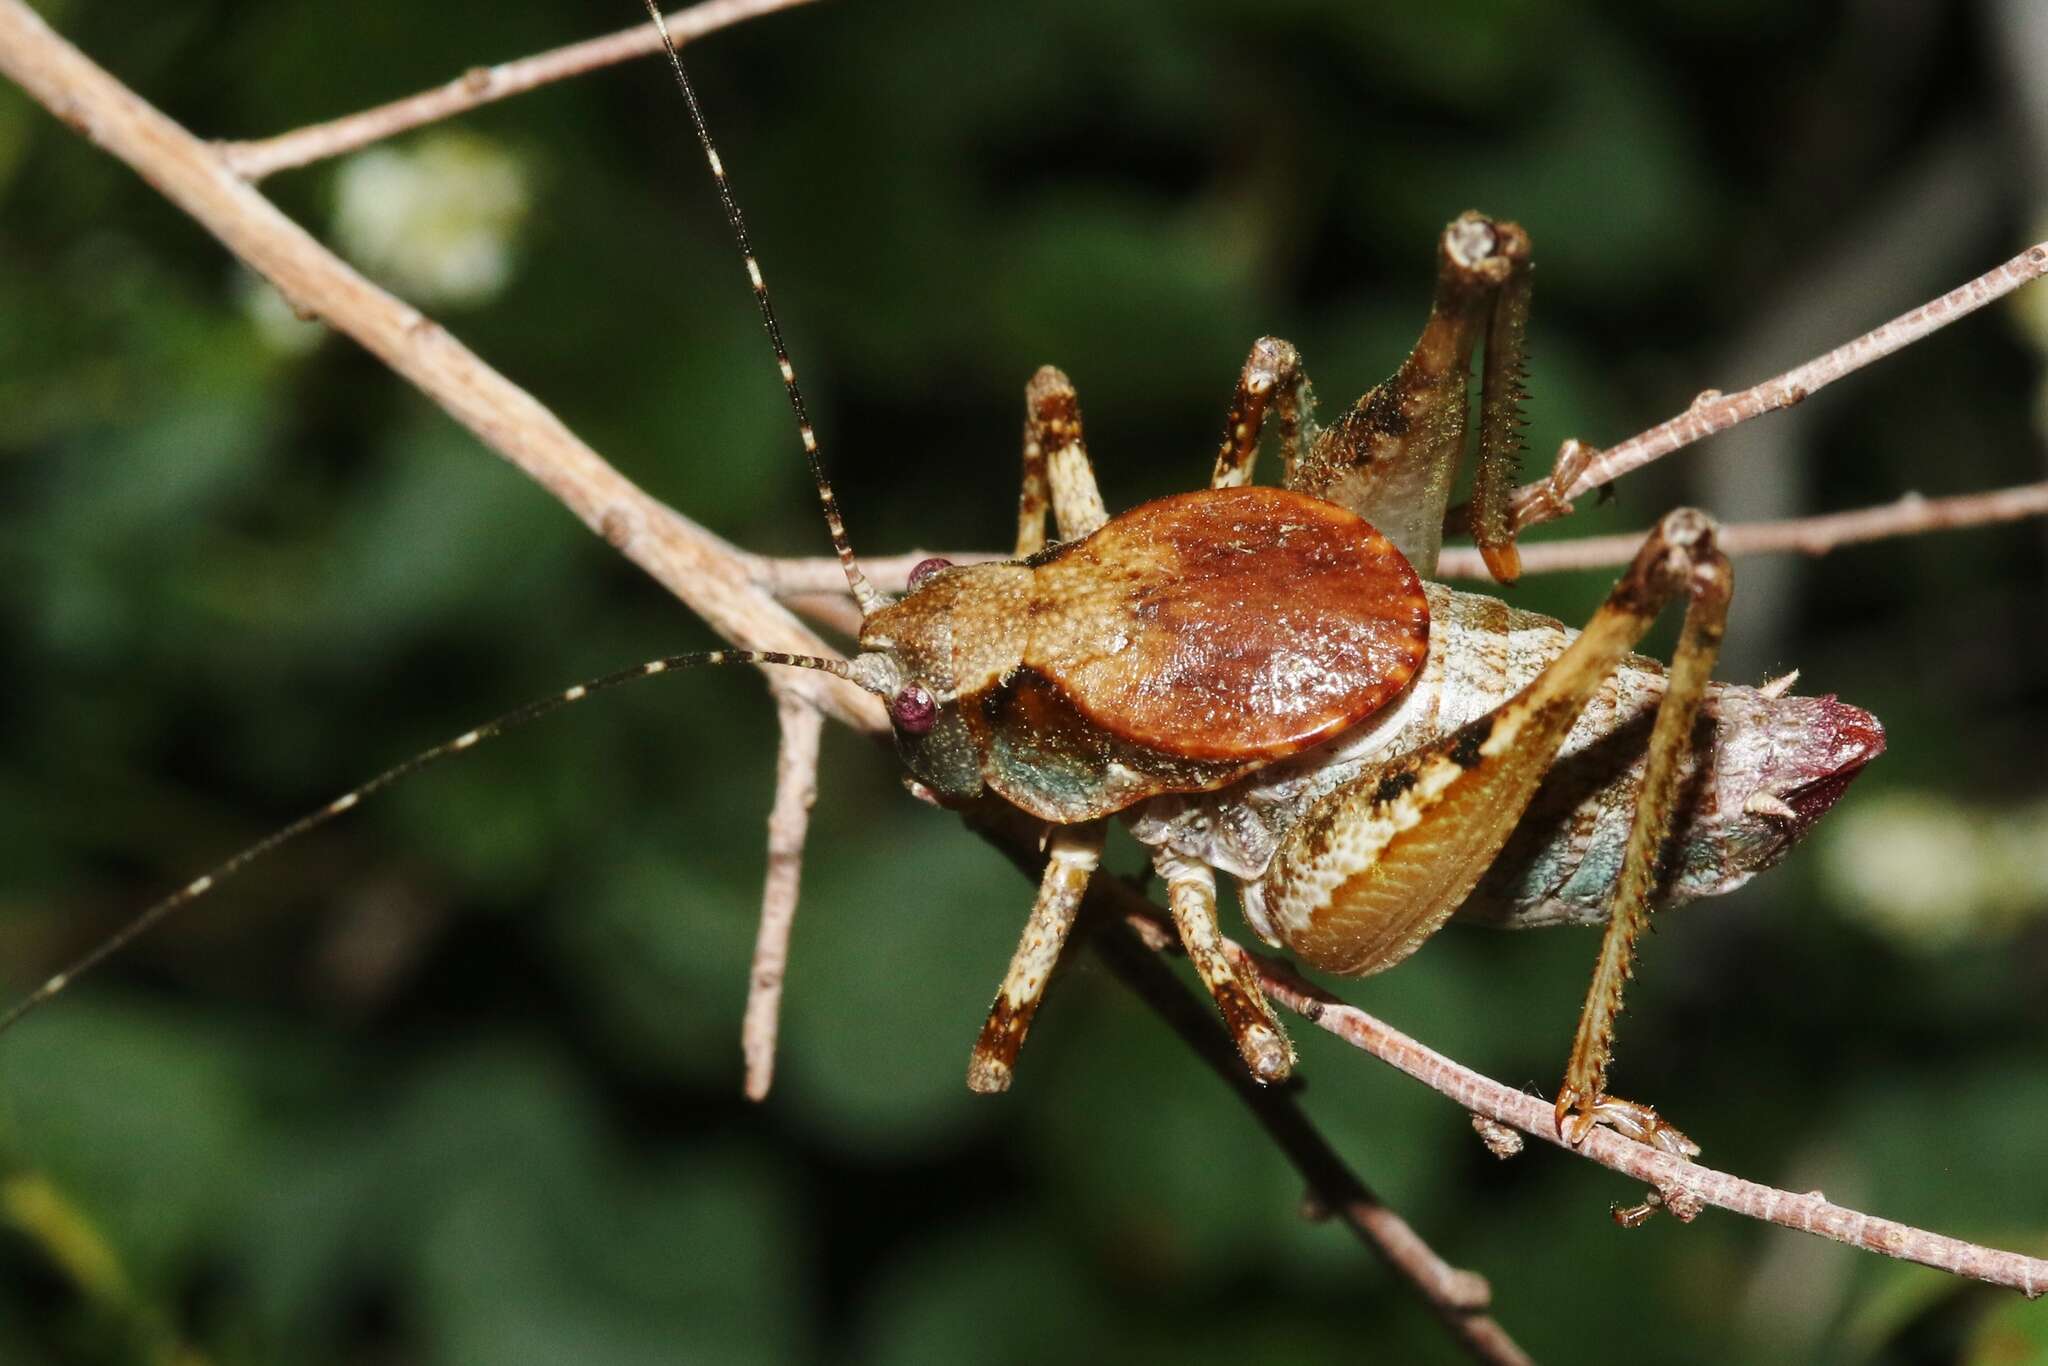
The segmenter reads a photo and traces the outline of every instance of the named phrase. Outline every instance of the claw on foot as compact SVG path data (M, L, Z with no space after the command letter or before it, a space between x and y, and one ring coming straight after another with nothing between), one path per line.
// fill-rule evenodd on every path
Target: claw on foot
M1011 1087L1012 1069L1009 1063L999 1058L984 1053L978 1049L971 1058L967 1076L967 1083L970 1090L980 1094L999 1094L1005 1092Z
M1273 1085L1286 1081L1292 1073L1293 1051L1284 1034L1261 1023L1246 1028L1237 1040L1240 1054L1255 1078L1261 1085Z
M1555 1112L1558 1135L1563 1142L1574 1148L1581 1146L1594 1128L1603 1125L1626 1137L1688 1162L1699 1155L1701 1148L1678 1128L1662 1118L1653 1106L1606 1095L1587 1096L1568 1084L1558 1094Z

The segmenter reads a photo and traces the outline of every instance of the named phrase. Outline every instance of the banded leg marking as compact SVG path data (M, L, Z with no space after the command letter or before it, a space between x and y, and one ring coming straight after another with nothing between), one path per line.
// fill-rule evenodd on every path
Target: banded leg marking
M1057 535L1062 542L1077 540L1090 534L1109 520L1086 448L1078 396L1068 376L1053 366L1044 366L1033 377L1026 389L1026 497L1030 491L1032 449L1035 444L1041 454ZM1020 505L1020 546L1027 536L1024 508ZM1043 516L1038 517L1035 532L1043 541Z
M1105 828L1100 820L1081 825L1055 827L1050 840L1049 855L1032 912L971 1056L967 1077L971 1091L995 1094L1009 1089L1016 1058L1077 916L1090 877L1099 865Z
M1314 444L1313 398L1297 350L1292 344L1271 336L1255 341L1241 371L1209 486L1216 489L1244 486L1251 482L1267 414L1270 409L1279 427L1284 469L1290 478L1305 450Z
M1206 865L1162 849L1155 854L1154 866L1167 887L1170 908L1185 952L1211 995L1242 1058L1258 1081L1268 1084L1284 1081L1291 1073L1294 1057L1292 1046L1256 982L1240 974L1226 950L1216 916L1216 886L1214 872Z

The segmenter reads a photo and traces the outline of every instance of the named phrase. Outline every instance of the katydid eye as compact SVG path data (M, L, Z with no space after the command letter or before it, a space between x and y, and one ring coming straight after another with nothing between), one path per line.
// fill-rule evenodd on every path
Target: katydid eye
M942 570L952 567L952 562L946 558L934 556L921 560L910 570L907 582L909 590L914 591L932 575Z
M908 735L923 735L931 730L936 718L937 704L931 693L920 684L912 683L903 688L889 702L889 711L893 724Z

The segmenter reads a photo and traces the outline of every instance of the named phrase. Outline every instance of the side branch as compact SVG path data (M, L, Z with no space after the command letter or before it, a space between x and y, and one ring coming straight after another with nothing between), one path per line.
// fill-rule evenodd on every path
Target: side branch
M1910 493L1887 505L1781 521L1724 526L1717 537L1721 550L1733 556L1793 552L1817 558L1844 546L2048 516L2048 480L1984 493L1933 499ZM1519 548L1524 573L1559 572L1627 564L1643 543L1643 532L1521 544ZM1477 550L1461 547L1444 550L1438 572L1445 578L1479 579L1488 573Z
M252 184L274 173L342 155L403 132L590 71L661 51L661 39L651 22L521 59L485 67L475 67L445 85L349 115L263 139L215 142L215 149L233 173ZM748 19L807 3L811 0L709 0L667 17L670 31L679 45Z
M1663 1206L1685 1221L1707 1205L1986 1283L2018 1290L2031 1300L2048 1292L2048 1260L1980 1245L1833 1204L1817 1192L1786 1192L1683 1160L1604 1128L1595 1128L1576 1149L1560 1140L1553 1101L1506 1086L1449 1058L1309 982L1283 959L1249 951L1226 937L1225 951L1255 972L1268 999L1421 1082L1475 1116L1537 1138L1656 1188ZM1167 913L1128 884L1097 877L1087 892L1086 913L1120 919L1149 947L1161 951L1178 950L1178 936ZM1000 803L984 802L967 821L1026 870L1040 865L1035 822Z
M1670 1209L1681 1216L1707 1205L1972 1279L2017 1290L2031 1300L2048 1291L2048 1260L1983 1246L1829 1203L1820 1192L1790 1193L1682 1160L1607 1130L1597 1128L1577 1151L1584 1157L1656 1187ZM1560 1147L1552 1102L1505 1086L1453 1061L1307 982L1283 961L1237 949L1254 966L1270 998L1337 1037L1380 1058L1468 1110Z
M799 695L787 689L783 678L773 681L777 703L779 735L775 793L768 821L766 876L741 1034L745 1072L744 1091L750 1100L763 1100L771 1089L779 1028L780 1007L800 886L802 859L811 810L815 802L823 716Z
M1793 406L1824 386L1906 347L2048 273L2048 242L2042 242L1960 287L1902 315L1825 354L1755 386L1727 396L1712 390L1702 393L1685 412L1615 446L1596 452L1575 441L1565 442L1551 475L1518 489L1512 506L1517 529L1566 515L1574 499L1677 450L1769 412Z
M1909 493L1889 504L1781 521L1721 526L1716 542L1730 556L1789 553L1818 557L1846 546L2048 516L2048 480L1984 493L1933 499ZM832 557L753 558L751 576L768 591L808 614L821 615L823 601L845 602L843 575ZM1638 532L1520 544L1519 549L1523 573L1563 572L1627 564L1640 549L1646 533ZM867 559L863 563L873 582L887 591L901 591L913 565L936 553L960 565L1007 558L990 552L919 552ZM1450 547L1442 550L1437 572L1442 579L1476 579L1491 577L1477 549Z

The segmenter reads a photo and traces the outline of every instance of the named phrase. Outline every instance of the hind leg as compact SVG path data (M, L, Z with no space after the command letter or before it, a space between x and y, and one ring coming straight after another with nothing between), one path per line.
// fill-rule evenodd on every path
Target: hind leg
M1290 830L1258 887L1266 923L1278 939L1313 967L1354 976L1379 972L1412 954L1464 902L1518 823L1587 702L1673 598L1686 600L1685 622L1654 725L1611 905L1610 919L1558 1102L1559 1133L1576 1143L1600 1122L1678 1153L1691 1145L1651 1110L1603 1093L1614 1028L1637 937L1650 914L1658 860L1677 802L1677 778L1724 625L1731 578L1709 517L1685 508L1666 516L1579 637L1514 698L1428 746L1379 764L1312 803Z
M1426 578L1434 575L1450 493L1467 442L1468 384L1474 356L1484 344L1471 524L1492 576L1507 583L1520 573L1508 508L1521 447L1519 406L1523 395L1523 338L1528 310L1531 250L1528 235L1515 224L1468 212L1447 226L1439 240L1437 280L1430 317L1410 354L1391 378L1364 394L1349 412L1313 439L1305 456L1288 467L1286 486L1350 507L1387 534Z

